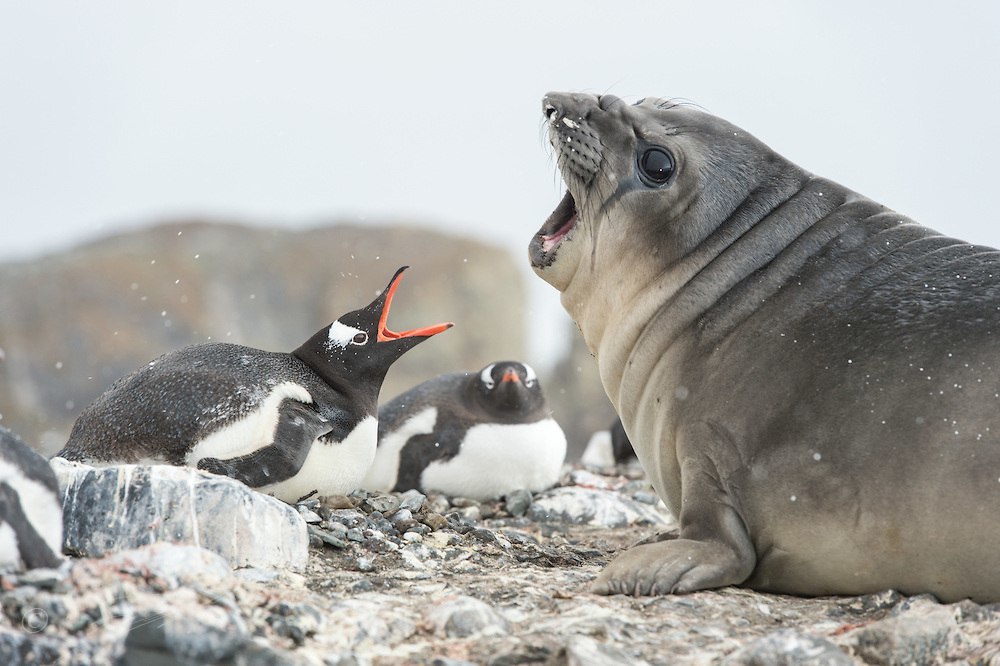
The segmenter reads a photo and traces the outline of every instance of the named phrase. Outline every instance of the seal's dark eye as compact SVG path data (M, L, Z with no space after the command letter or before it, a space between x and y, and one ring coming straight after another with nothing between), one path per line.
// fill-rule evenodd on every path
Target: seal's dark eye
M354 344L363 345L368 341L368 337L367 333L361 332L353 337L352 341Z
M664 149L660 148L649 148L639 157L639 165L644 181L651 185L661 185L667 182L673 173L675 168L675 163L671 154Z

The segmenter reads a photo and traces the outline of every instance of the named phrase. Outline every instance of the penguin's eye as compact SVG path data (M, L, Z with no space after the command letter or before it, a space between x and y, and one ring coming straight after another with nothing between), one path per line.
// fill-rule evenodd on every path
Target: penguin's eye
M656 186L665 184L675 171L675 161L671 154L661 147L653 147L645 150L639 157L638 164L640 171L640 176L647 185Z
M487 390L491 390L495 387L495 382L491 377L487 377L483 379L483 383Z
M368 334L364 332L358 332L352 339L352 344L362 345L366 344L368 340Z
M525 387L530 388L534 386L536 382L536 380L532 378L528 378L524 382Z

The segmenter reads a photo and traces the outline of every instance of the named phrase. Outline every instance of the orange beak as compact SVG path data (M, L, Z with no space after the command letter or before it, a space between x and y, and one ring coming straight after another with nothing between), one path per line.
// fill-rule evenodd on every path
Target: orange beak
M520 383L520 379L516 371L509 369L503 375L501 379L501 383L511 382Z
M388 287L378 325L377 340L382 342L412 337L430 337L451 328L454 323L448 322L401 332L391 331L386 324L392 300L404 272L409 266L404 266L398 270L392 279Z

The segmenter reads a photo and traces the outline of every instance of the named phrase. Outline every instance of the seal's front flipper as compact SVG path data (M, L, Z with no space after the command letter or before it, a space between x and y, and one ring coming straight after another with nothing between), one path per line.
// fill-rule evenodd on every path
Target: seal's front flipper
M314 441L320 436L331 430L331 424L308 405L294 400L286 400L279 409L279 419L275 431L273 443L245 455L227 459L203 458L196 464L199 469L232 477L255 489L289 479L298 473L307 457Z
M684 593L742 583L749 578L757 562L756 552L745 524L727 487L727 480L742 463L738 456L730 455L734 449L726 432L705 422L680 429L677 443L680 465L681 490L680 533L668 532L655 536L617 556L599 575L592 588L597 594L631 594L635 596Z
M640 545L628 550L614 559L599 575L592 587L593 593L602 594L655 595L684 593L736 584L746 579L749 574L737 553L727 546L716 542L678 539Z

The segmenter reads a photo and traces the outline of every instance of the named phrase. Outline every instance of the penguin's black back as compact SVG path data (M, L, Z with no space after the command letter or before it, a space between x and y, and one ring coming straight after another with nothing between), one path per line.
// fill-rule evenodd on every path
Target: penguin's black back
M343 421L345 411L351 411L350 399L328 385L303 362L291 354L265 351L228 343L214 343L188 347L162 356L116 382L77 418L66 446L58 455L71 459L133 461L148 457L183 465L184 454L199 440L209 433L250 413L280 384L292 381L308 390L320 414Z

